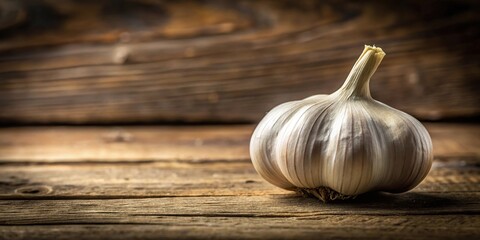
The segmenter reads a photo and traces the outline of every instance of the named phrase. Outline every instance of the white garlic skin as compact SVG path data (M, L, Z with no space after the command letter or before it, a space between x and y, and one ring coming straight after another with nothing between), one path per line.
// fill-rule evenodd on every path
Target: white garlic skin
M258 125L252 136L250 144L250 154L254 167L263 178L274 185L288 190L321 188L326 187L332 189L341 194L351 196L373 191L398 192L408 191L418 185L427 175L431 167L433 158L431 138L422 124L410 115L390 107L371 98L368 85L370 79L385 54L380 48L367 46L341 89L330 95L317 95L301 100L284 103L271 110Z

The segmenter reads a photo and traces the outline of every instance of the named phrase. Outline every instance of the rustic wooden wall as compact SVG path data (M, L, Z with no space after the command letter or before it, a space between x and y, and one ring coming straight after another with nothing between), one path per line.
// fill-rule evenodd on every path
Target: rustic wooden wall
M145 0L127 1L13 1L0 0L0 122L17 123L110 123L180 121L257 122L271 107L282 102L320 93L329 93L339 87L365 44L375 44L385 49L387 55L372 82L372 96L424 120L479 116L480 112L479 80L480 76L480 18L478 1L326 1L149 1Z

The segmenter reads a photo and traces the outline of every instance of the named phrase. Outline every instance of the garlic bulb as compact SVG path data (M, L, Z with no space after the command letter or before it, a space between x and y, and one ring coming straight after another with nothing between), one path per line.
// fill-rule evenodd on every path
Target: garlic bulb
M300 192L315 196L324 201L353 196L372 191L382 191L396 193L412 189L424 179L430 170L433 158L431 138L422 124L411 116L375 100L370 95L369 80L385 55L382 49L374 46L365 46L364 50L355 64L342 87L331 95L315 95L302 100L284 103L272 109L257 126L252 136L250 144L250 153L253 164L258 173L267 181L281 188Z

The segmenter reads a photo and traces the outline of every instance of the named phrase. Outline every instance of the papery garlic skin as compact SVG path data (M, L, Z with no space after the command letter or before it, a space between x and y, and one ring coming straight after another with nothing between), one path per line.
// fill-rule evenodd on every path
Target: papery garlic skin
M433 156L431 139L427 131L421 123L409 115L370 98L369 81L385 54L381 48L366 46L341 89L330 95L317 95L301 100L284 103L271 110L258 125L252 136L250 144L250 153L253 164L258 173L269 182L281 188L294 190L327 188L346 196L351 196L373 191L398 192L408 191L418 185L426 176L431 168Z

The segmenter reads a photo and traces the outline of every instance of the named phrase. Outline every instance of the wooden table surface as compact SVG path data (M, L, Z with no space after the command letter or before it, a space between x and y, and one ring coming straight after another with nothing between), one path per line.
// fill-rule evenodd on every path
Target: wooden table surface
M56 127L5 127L0 129L0 239L94 239L221 238L296 239L300 238L349 239L479 239L480 233L480 124L428 123L427 127L433 138L435 159L431 172L423 183L410 192L396 195L376 193L360 196L353 200L325 204L315 199L305 198L266 183L254 170L248 155L248 141L254 125L198 126Z

